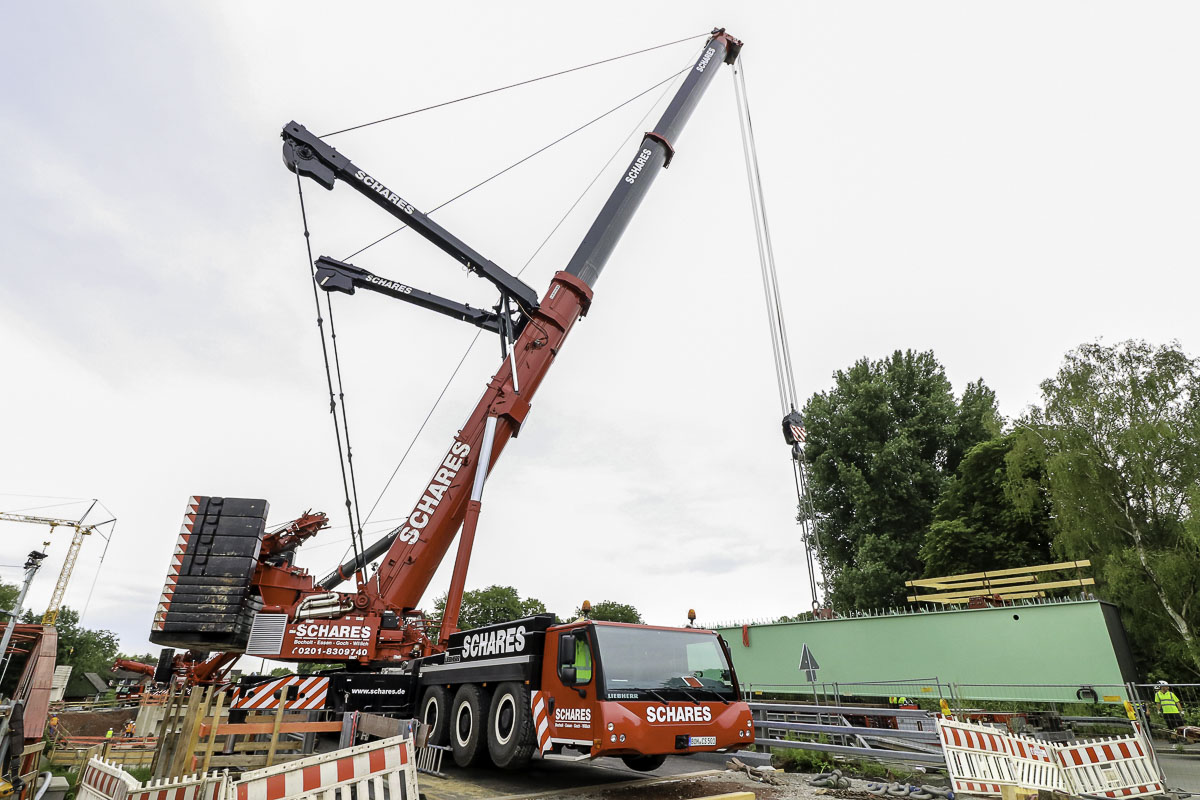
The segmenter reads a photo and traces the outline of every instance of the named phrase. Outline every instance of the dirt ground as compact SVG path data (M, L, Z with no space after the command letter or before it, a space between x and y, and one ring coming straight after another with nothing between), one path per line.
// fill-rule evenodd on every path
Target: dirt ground
M119 736L126 721L137 718L137 707L97 712L64 712L59 714L60 726L69 736L103 736L110 725L114 728L115 735Z

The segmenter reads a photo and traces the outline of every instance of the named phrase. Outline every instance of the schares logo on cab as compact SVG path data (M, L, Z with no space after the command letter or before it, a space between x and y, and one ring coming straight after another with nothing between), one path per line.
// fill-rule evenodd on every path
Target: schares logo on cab
M646 718L648 722L653 723L710 722L712 718L711 709L707 706L701 706L687 705L689 706L674 707L650 706L646 708Z

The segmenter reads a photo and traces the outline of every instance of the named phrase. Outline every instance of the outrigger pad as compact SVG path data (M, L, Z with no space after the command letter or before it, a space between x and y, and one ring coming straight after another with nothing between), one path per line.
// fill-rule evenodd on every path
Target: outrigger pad
M255 608L260 604L248 594L261 549L269 506L266 500L197 496L191 497L149 639L156 644L182 648L230 651L245 649Z

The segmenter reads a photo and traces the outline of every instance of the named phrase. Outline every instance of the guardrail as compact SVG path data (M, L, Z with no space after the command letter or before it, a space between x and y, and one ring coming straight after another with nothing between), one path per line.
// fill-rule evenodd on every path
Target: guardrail
M755 720L756 746L804 749L881 760L941 765L945 762L933 714L922 710L852 706L751 702L750 707Z

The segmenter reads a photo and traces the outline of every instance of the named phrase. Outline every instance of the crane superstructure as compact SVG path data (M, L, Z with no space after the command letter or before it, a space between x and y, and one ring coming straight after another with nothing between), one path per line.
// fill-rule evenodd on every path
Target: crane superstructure
M741 699L726 645L713 631L579 621L561 626L548 614L465 632L456 627L487 474L528 416L533 398L576 322L588 311L597 279L656 176L671 162L679 134L722 63L734 63L742 43L717 28L705 45L654 128L645 137L572 258L541 296L420 211L393 188L294 121L283 127L283 159L299 182L309 178L328 190L343 182L496 287L501 297L492 311L473 308L377 275L359 266L322 256L314 262L316 283L322 290L350 293L364 288L463 320L501 336L503 360L475 408L446 451L412 511L396 529L319 580L293 564L296 548L326 525L324 516L307 515L290 524L291 535L265 534L266 500L196 496L190 499L152 628L151 640L164 645L237 652L284 661L342 663L354 668L330 678L329 695L335 705L416 713L432 727L434 743L450 743L456 761L463 765L487 759L504 768L521 765L536 751L547 757L584 758L616 754L637 768L653 768L669 753L738 749L754 742L749 709ZM460 528L459 542L445 609L437 633L417 606ZM353 577L354 590L337 590ZM365 565L380 560L368 578Z

